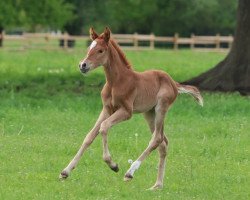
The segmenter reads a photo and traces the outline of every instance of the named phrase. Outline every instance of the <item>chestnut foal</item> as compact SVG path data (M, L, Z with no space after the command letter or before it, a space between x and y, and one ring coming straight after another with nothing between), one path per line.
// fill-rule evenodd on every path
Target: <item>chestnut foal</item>
M176 82L166 73L162 71L150 70L140 73L134 71L116 42L110 38L110 31L107 27L100 36L90 27L90 36L93 41L90 46L86 57L80 62L79 66L82 73L86 73L100 66L104 66L106 81L101 93L103 108L95 125L85 138L80 148L74 158L60 174L60 178L64 179L68 177L70 173L76 166L84 152L90 145L100 132L102 136L103 148L103 159L113 171L118 172L118 165L112 159L109 150L107 140L108 130L114 125L120 122L130 119L133 113L143 113L152 133L152 138L144 152L132 164L125 175L124 180L127 181L132 179L135 171L138 170L142 162L154 149L158 148L160 158L159 162L157 179L155 185L150 189L158 189L163 187L163 182L166 160L168 140L164 133L164 119L167 111L175 100L179 93L186 93L192 95L198 102L202 106L203 100L198 89L192 86L182 85Z

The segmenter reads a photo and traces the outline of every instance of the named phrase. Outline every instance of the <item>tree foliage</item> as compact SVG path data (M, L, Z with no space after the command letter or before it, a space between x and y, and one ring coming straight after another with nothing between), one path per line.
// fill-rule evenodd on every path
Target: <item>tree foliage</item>
M219 33L224 34L233 33L236 20L236 13L237 1L233 0L151 0L60 0L41 0L37 1L31 0L2 0L0 3L0 25L6 28L17 27L23 27L27 30L52 30L65 28L70 34L87 34L89 27L93 26L101 32L104 26L110 26L113 32L118 33L133 33L135 32L148 34L152 32L158 35L172 35L177 32L184 36L193 33L207 35Z
M66 3L65 4L63 0L41 0L37 1L31 0L25 0L25 4L23 4L23 8L27 14L27 25L31 25L31 28L34 30L40 26L40 27L44 27L48 29L59 29L63 27L67 21L72 20L73 16L72 12L73 6L72 4ZM35 1L35 5L34 7L34 3Z
M101 31L105 25L110 26L114 33L133 33L135 32L147 34L153 32L158 35L171 35L177 32L183 35L189 35L191 33L207 35L219 33L224 34L234 33L233 32L236 20L236 13L237 1L233 0L181 0L104 0L66 0L75 5L77 16L73 24L68 25L67 28L70 32L77 34L84 33L86 34L90 26L94 26L97 30Z
M4 27L9 26L9 27L14 25L18 25L18 22L20 22L20 20L18 16L19 15L17 10L15 8L19 7L18 6L18 3L13 0L7 0L5 1L0 1L0 27Z
M0 1L0 26L10 29L13 27L21 27L29 30L36 31L34 30L62 29L66 23L73 19L74 19L73 11L74 5L69 3L65 3L64 0L41 0L37 1L31 0L6 0L4 1Z

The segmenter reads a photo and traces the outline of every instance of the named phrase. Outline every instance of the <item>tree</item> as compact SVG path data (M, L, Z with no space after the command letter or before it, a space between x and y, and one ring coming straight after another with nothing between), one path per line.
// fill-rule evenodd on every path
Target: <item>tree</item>
M22 18L20 14L21 14L19 7L20 6L20 2L18 1L11 0L8 0L4 1L0 1L0 47L2 46L3 40L3 34L4 28L8 27L17 26L20 24L21 24L23 18Z
M3 1L0 1L0 27L6 29L10 29L14 27L20 27L25 28L29 30L35 31L39 28L44 30L45 29L54 29L54 30L63 28L65 24L74 18L73 9L74 8L73 4L65 3L64 0L41 0L37 1L31 0L7 0Z
M55 30L63 28L64 25L68 22L74 18L73 11L74 6L73 5L69 3L65 3L64 0L41 0L37 1L31 0L24 0L26 1L22 1L22 8L24 11L26 19L26 26L33 31L35 31L41 29L50 29Z
M4 27L9 27L17 25L20 21L19 16L19 10L15 9L17 8L19 3L15 1L11 0L7 0L5 1L0 1L0 26L3 30Z
M187 84L194 85L204 90L215 91L222 91L226 92L239 91L243 95L250 94L250 0L239 0L238 6L237 17L237 23L234 40L232 47L229 53L224 60L219 63L213 68L202 74L183 83Z
M191 33L197 34L208 35L219 33L224 34L230 34L233 32L235 25L235 19L234 14L238 3L234 0L190 0L188 1L180 0L106 0L64 0L75 5L75 12L77 16L72 22L68 23L66 27L67 31L73 34L87 34L90 26L94 26L97 30L102 31L103 27L107 25L111 27L114 33L132 33L136 32L144 34L154 33L157 35L172 35L176 32L183 36L190 36ZM222 10L226 12L221 12Z

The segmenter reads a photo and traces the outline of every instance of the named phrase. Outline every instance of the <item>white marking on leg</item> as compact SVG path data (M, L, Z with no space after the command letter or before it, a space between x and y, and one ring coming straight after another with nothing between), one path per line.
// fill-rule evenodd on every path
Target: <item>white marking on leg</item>
M138 161L133 162L130 168L127 173L128 173L133 176L134 172L139 169L140 165L141 165L141 161L140 161L136 160Z
M97 44L98 43L94 40L91 44L89 48L89 50L93 49Z

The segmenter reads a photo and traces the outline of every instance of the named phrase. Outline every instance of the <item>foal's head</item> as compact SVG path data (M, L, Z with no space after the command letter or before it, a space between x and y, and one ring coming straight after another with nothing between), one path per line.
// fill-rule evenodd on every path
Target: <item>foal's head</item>
M80 70L82 73L86 73L89 71L94 69L98 67L106 64L108 60L108 44L110 37L110 29L106 27L103 33L99 35L95 32L93 28L90 28L89 33L92 40L92 42L88 49L88 52L86 56L83 60L80 61L79 66Z

